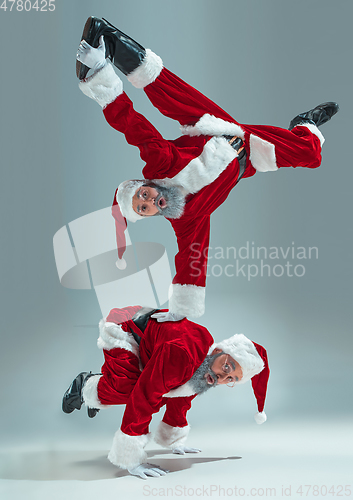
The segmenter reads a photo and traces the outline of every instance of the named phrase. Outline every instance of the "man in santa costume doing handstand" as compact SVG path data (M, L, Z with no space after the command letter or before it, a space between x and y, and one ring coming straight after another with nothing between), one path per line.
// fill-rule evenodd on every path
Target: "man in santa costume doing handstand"
M77 55L77 75L80 80L79 86L82 91L101 105L106 119L111 126L125 135L127 142L139 148L141 157L146 163L143 172L144 179L124 181L115 192L113 210L116 223L118 254L117 266L123 269L126 265L124 258L126 219L135 222L149 216L163 215L170 221L176 234L179 251L175 258L176 272L170 289L169 312L159 314L158 321L176 321L186 316L199 317L204 313L205 290L210 224L210 216L225 200L240 178L250 177L257 171L274 171L286 166L316 168L321 164L321 149L324 139L318 127L329 120L338 110L338 104L331 102L322 104L307 112L298 115L291 122L288 130L270 126L253 126L240 124L214 103L165 68L160 57L139 44L104 20L90 17L86 23ZM124 92L122 82L107 59L123 72L134 86L143 89L154 106L163 114L181 123L183 136L175 140L165 140L146 118L134 110L132 102ZM90 67L93 73L86 77Z
M101 321L99 327L100 333L97 344L103 351L105 359L101 374L81 373L75 378L63 397L63 411L68 414L81 407L83 403L87 406L89 416L94 417L98 410L120 404L126 405L121 427L116 433L108 457L111 462L135 475L143 477L163 475L167 472L157 466L146 463L147 456L144 448L150 438L149 425L153 415L165 404L166 410L154 437L156 442L178 454L198 452L202 450L187 447L185 443L189 430L186 414L196 396L219 384L235 385L251 380L259 411L255 416L256 422L260 424L266 421L264 409L269 372L266 350L240 333L216 344L206 328L185 318L177 322L158 322L150 316L154 310L142 309L139 305L122 309L113 309L106 318Z

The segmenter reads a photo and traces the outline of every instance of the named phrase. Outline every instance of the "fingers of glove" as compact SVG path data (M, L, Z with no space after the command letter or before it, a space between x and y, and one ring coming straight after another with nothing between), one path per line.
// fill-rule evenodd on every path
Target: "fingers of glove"
M184 449L185 453L198 453L202 451L201 449L193 448L186 448Z
M98 48L103 51L103 49L105 53L105 46L104 37L102 34L99 39L99 46Z
M150 469L144 470L144 472L145 474L152 477L158 477L166 475L167 472L161 469L157 468L152 468L154 469Z
M182 448L176 448L171 451L175 454L177 454L184 455L185 453L184 449Z
M87 41L83 39L82 41L81 39L80 46L86 49L90 49L93 47L89 45Z
M157 319L158 322L162 322L167 320L165 319L167 315L166 313L156 313L150 316L153 317L151 318Z

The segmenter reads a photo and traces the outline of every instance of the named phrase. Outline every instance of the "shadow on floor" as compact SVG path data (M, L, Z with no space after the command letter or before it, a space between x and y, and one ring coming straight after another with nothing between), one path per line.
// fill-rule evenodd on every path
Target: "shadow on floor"
M11 480L29 480L42 481L65 480L90 481L120 478L129 475L127 471L119 469L109 462L106 452L96 451L41 451L43 452L9 453L0 455L0 478ZM173 455L169 450L148 450L148 463L153 463L169 471L170 474L176 472L199 466L205 463L239 459L242 457L202 457L202 455L187 455L181 456Z

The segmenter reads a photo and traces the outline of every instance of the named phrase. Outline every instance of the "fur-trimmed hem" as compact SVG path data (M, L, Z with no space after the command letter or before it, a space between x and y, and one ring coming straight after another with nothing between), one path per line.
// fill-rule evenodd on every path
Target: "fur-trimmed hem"
M205 145L200 156L194 159L179 172L172 180L175 183L182 186L188 193L194 193L198 192L204 187L214 182L227 167L238 155L237 151L233 149L227 140L222 137L212 137Z
M79 82L79 87L82 92L89 97L97 102L100 106L105 107L116 99L123 91L123 84L121 80L115 72L111 64L107 63L104 67L89 77Z
M319 138L321 146L322 146L325 141L325 139L321 132L316 125L309 123L304 123L296 125L308 128L311 132Z
M189 382L186 382L186 383L181 386L180 386L175 389L173 389L167 393L162 396L164 397L172 398L179 397L187 397L191 396L195 394L195 391Z
M195 125L189 126L181 126L181 130L184 135L195 136L204 135L217 136L228 135L237 136L244 140L245 135L244 131L241 126L235 123L229 122L222 119L209 114L204 114Z
M100 321L99 325L99 329L100 335L97 341L98 348L102 349L109 350L117 348L121 348L131 352L139 358L139 347L137 343L131 334L124 331L121 326L115 323L111 322L106 322L105 318Z
M144 448L150 439L150 434L135 436L131 436L124 433L119 429L115 434L110 452L109 451L108 458L111 463L124 469L128 469L136 467L142 463L146 462L147 456Z
M189 317L189 316L197 318L203 315L205 310L205 287L201 287L194 285L182 284L171 284L169 290L169 312L180 314Z
M161 58L149 49L146 49L146 54L144 59L142 63L133 71L128 75L127 74L127 79L137 88L143 88L155 81L161 72L163 68L163 62Z
M161 421L158 426L154 439L156 443L164 447L172 450L185 443L190 430L190 426L188 425L184 427L173 427L166 423Z
M274 171L279 170L276 161L275 146L269 142L262 139L252 134L250 136L250 156L249 158L253 166L256 170L261 172Z
M98 383L102 375L96 375L89 377L84 386L82 391L82 395L85 406L90 408L101 409L106 409L111 407L111 405L104 405L99 401L97 389Z

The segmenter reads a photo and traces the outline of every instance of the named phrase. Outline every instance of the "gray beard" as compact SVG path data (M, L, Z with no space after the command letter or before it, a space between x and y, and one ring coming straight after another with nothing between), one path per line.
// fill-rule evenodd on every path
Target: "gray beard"
M167 218L173 219L177 219L181 217L184 211L185 203L185 196L183 193L181 188L177 186L167 186L161 185L156 181L151 181L145 184L146 186L153 187L158 191L158 195L155 201L155 205L159 212L155 215L162 215ZM157 204L162 196L166 200L167 204L166 208L162 208Z
M212 371L211 367L214 361L219 355L223 354L223 352L212 355L207 355L203 362L200 366L194 373L189 382L196 394L200 394L204 393L217 385L217 377L213 371ZM208 384L205 377L206 374L210 374L214 380L214 384Z

